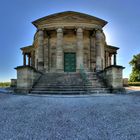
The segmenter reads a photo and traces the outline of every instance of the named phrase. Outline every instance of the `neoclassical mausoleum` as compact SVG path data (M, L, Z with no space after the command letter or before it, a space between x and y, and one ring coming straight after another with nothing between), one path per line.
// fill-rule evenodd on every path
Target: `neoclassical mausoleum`
M34 38L32 45L21 48L23 56L23 65L16 68L17 72L17 81L16 90L17 92L46 93L74 93L99 92L109 92L120 91L123 89L122 82L122 71L123 67L117 65L116 60L116 56L118 48L114 46L108 45L106 42L106 37L102 28L108 23L103 20L93 16L77 12L69 11L60 13L53 14L33 21L32 23L37 29L35 33Z

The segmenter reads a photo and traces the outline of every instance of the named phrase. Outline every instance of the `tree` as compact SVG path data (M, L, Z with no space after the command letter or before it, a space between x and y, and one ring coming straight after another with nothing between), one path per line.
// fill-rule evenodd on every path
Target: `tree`
M132 67L132 74L131 72L130 77L129 81L132 82L139 82L140 80L140 54L136 54L138 55L134 55L132 59L129 63Z

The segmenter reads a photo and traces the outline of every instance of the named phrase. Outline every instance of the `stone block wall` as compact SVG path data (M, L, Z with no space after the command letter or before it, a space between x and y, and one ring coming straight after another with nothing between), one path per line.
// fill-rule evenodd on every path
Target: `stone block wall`
M15 91L17 92L24 93L28 93L32 87L33 85L36 81L41 75L41 73L37 72L34 68L27 66L22 66L15 68L17 71L17 85Z
M121 66L117 66L113 65L112 66L108 66L110 67L105 68L105 72L104 77L106 81L108 87L110 88L111 92L115 92L124 91L123 84L122 74L122 70L125 68Z

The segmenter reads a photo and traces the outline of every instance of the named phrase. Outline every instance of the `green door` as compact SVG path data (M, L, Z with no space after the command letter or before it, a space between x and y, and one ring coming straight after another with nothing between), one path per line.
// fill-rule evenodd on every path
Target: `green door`
M64 53L64 71L67 72L76 72L76 54L74 53Z

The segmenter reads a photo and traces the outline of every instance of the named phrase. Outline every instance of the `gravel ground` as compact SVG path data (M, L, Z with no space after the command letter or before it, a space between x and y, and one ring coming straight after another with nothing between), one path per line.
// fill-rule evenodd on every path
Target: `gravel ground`
M88 96L51 96L45 96L13 95L1 93L0 96L0 140L140 140L140 94L114 95L104 94L100 95Z

